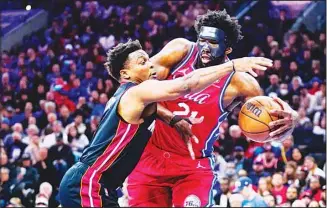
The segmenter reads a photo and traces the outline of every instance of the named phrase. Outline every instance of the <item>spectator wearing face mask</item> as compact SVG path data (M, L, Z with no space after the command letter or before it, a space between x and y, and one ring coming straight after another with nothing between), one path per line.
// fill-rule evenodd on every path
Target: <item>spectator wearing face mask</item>
M291 96L292 96L289 91L288 84L286 83L281 83L279 87L279 91L277 93L278 97L282 99L284 101L290 104L291 100Z
M252 167L253 169L254 170L249 173L249 177L252 181L254 186L255 185L258 185L259 179L262 177L266 177L271 175L268 172L264 171L264 168L262 159L255 159Z
M272 193L276 198L277 205L278 205L282 204L286 202L286 197L287 187L283 184L284 182L282 173L274 173L272 177L272 184L273 186L271 191Z
M252 181L250 178L246 177L240 177L235 183L235 188L233 192L239 193L243 196L244 200L242 202L242 207L267 207L267 205L261 196L256 193L253 189L252 186Z

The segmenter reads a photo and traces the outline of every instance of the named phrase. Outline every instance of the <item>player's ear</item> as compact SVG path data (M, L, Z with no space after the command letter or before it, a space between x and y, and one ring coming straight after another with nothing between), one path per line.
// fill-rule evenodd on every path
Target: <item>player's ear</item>
M227 47L229 48L226 48L225 53L225 55L227 55L231 53L232 53L233 49L231 47Z
M130 77L128 73L128 70L124 69L123 68L120 72L120 77L123 79L130 79Z

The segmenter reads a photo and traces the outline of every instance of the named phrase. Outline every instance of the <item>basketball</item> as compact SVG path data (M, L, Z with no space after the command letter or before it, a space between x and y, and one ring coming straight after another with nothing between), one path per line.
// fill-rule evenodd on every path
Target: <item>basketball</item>
M269 124L270 122L279 119L268 112L273 109L277 109L281 110L282 106L271 98L266 96L258 96L248 100L242 107L238 119L239 125L244 135L254 141L263 143L271 140L268 134L274 130L270 130Z

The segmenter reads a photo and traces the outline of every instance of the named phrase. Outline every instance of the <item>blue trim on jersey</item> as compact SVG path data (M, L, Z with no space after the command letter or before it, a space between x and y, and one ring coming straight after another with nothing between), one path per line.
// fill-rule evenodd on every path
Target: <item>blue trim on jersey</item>
M213 146L214 141L218 136L216 135L219 135L219 128L221 124L227 117L229 113L230 112L224 112L218 119L217 124L213 130L210 134L207 140L206 141L205 147L202 151L203 157L205 157L211 153L208 153L209 149L208 148Z
M223 106L223 97L227 88L227 87L229 84L232 77L235 73L235 71L233 71L229 76L226 81L221 92L219 100L219 106L222 113L226 111L224 109Z
M211 155L211 157L209 157L209 159L211 167L214 177L212 183L211 188L209 192L208 203L205 207L211 207L215 204L214 199L214 197L213 192L214 192L213 188L216 183L218 178L217 179L217 175L214 172L214 163L215 165L214 159L214 155Z
M192 47L186 58L175 67L173 69L171 74L175 73L178 69L179 71L180 66L181 67L189 60L193 53L195 46L194 42L192 45Z
M222 114L221 115L218 119L217 123L206 141L205 147L202 151L203 157L205 157L211 153L208 153L209 149L210 147L212 152L212 147L215 139L218 137L219 133L219 129L220 125L227 117L229 113L230 112L225 111L223 107L223 97L232 77L233 76L235 72L233 71L229 76L224 84L224 85L219 98L219 107Z

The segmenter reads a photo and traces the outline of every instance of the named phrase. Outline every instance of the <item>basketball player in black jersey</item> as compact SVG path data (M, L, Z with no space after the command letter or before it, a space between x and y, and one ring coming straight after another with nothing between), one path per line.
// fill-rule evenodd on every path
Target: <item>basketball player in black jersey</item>
M116 188L120 186L135 167L155 127L156 111L157 107L156 102L169 100L173 100L188 93L200 91L223 76L233 71L249 72L254 75L253 69L265 70L267 66L272 66L270 59L256 57L236 59L221 65L200 69L183 77L173 80L159 81L155 80L156 74L147 54L142 49L138 41L129 41L124 44L120 44L111 50L108 54L106 66L110 74L119 81L121 85L107 104L103 115L97 130L89 147L85 149L79 161L67 171L61 182L59 190L60 202L63 207L113 207L118 206L116 193Z

